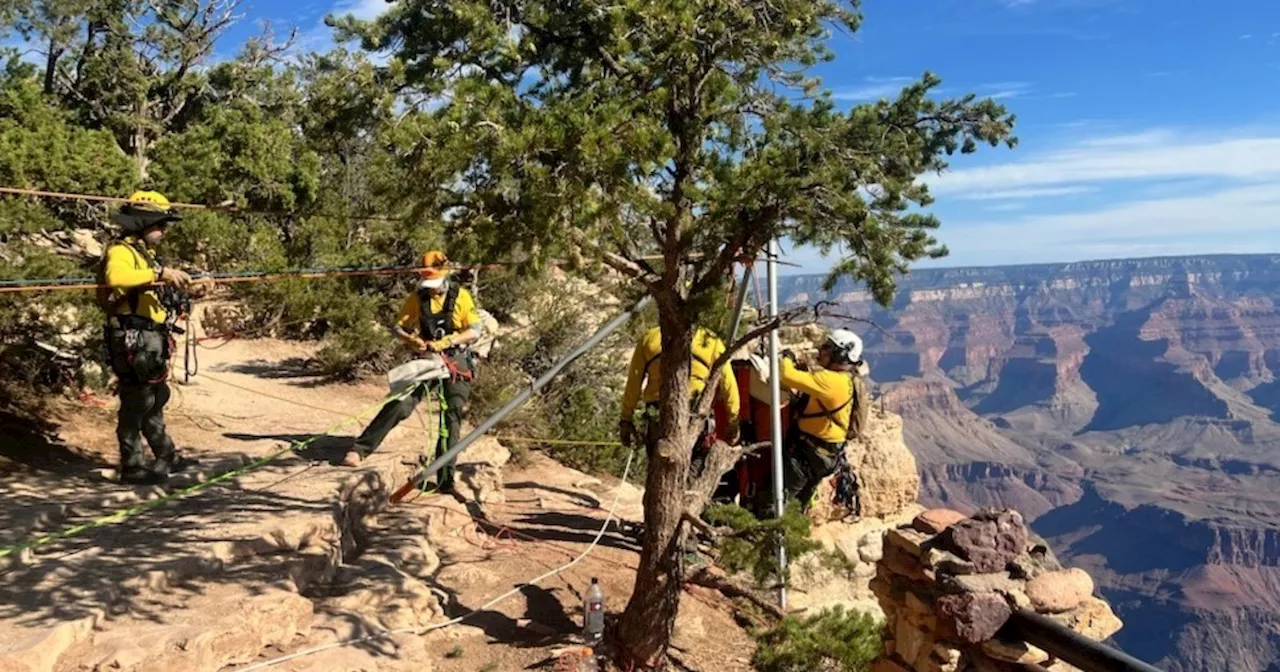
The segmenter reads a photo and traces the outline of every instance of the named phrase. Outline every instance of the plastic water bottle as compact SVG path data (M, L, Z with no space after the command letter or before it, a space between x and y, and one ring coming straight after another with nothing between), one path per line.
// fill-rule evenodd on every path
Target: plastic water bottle
M603 639L605 610L604 601L604 595L597 578L593 577L584 602L584 617L583 632L584 638L589 645L597 644Z

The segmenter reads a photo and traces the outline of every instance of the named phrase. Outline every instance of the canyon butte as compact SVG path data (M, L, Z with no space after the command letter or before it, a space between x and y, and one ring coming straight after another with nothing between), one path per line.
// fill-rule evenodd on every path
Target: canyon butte
M886 311L851 282L823 292L821 275L784 277L779 288L788 304L835 300L838 313L871 319L882 329L855 323L868 342L868 359L884 405L904 416L907 442L920 464L922 503L970 512L982 507L1009 507L1021 511L1069 564L1087 569L1126 625L1113 643L1167 671L1278 672L1280 663L1280 254L1140 259L1000 267L917 270L902 279L896 304Z

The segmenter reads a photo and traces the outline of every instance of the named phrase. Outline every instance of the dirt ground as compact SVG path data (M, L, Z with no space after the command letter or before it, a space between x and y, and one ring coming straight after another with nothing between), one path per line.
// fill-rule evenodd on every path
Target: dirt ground
M201 350L201 373L189 383L176 383L168 415L170 432L184 452L202 461L198 472L177 479L165 489L123 487L115 483L114 399L89 398L60 404L46 425L4 415L0 425L0 549L92 520L223 472L318 434L322 437L254 472L110 524L93 527L0 563L0 670L229 670L386 629L423 627L469 613L493 597L570 560L589 546L620 488L619 518L640 521L640 489L587 476L535 454L526 466L505 465L507 451L492 440L478 443L462 462L459 496L428 494L375 515L356 512L355 501L396 487L435 438L426 414L407 420L360 470L334 466L364 422L345 417L373 407L387 392L382 380L328 385L308 369L308 346L261 339ZM525 669L547 660L579 632L582 596L592 577L600 578L610 613L620 613L628 599L638 555L638 544L614 524L591 555L576 566L446 629L343 647L275 665L274 670L431 670L466 672ZM754 644L732 618L732 605L717 594L690 588L684 596L676 640L677 652L692 668L728 672L747 669Z

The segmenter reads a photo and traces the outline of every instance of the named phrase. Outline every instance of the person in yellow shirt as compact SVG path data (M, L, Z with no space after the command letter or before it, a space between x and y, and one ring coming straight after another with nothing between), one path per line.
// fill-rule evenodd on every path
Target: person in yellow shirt
M642 413L645 426L644 442L647 451L651 453L656 444L657 406L662 379L660 359L662 345L660 328L654 327L643 336L633 350L621 406L620 441L629 448L636 436L636 412L642 401L644 405ZM725 344L710 331L699 327L693 337L690 382L691 399L695 399L705 388L715 361L725 352ZM730 424L727 435L735 436L740 407L740 400L736 380L730 365L725 363L716 393L718 401L724 404ZM700 470L695 464L694 473Z
M437 442L436 453L437 458L454 446L460 437L462 414L471 394L474 371L474 356L469 346L481 338L483 325L475 300L468 290L449 279L448 260L443 252L433 250L423 256L421 277L416 292L405 298L392 331L415 354L439 353L456 369L456 374L444 383L446 437ZM426 393L426 385L419 385L411 394L385 406L355 442L343 461L345 466L357 466L379 446L391 430L410 415ZM439 491L452 491L454 474L452 462L440 471Z
M154 250L164 236L167 227L180 219L164 196L154 191L138 191L111 217L125 236L107 247L99 268L98 301L106 320L104 335L110 367L117 376L120 402L117 421L117 435L120 452L120 481L132 484L151 484L163 482L169 474L190 467L195 461L180 456L166 429L163 411L171 395L167 382L171 345L171 317L158 288L182 290L191 282L190 276L180 270L162 265ZM151 466L145 465L142 443L144 437L156 460Z
M869 410L869 401L862 377L867 371L861 359L863 344L858 336L846 330L834 330L820 346L815 369L809 372L798 367L791 353L784 353L780 366L780 385L798 394L791 403L792 413L791 422L784 446L784 493L786 497L798 499L806 510L818 485L836 470L847 442L852 437L860 437L867 421Z

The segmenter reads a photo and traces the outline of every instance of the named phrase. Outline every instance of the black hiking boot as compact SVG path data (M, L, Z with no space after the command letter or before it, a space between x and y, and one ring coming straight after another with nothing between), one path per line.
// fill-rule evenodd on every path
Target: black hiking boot
M122 470L120 476L120 483L127 485L157 485L163 483L166 479L164 475L143 467L130 467Z
M153 468L156 473L164 477L176 473L180 473L199 464L197 460L176 454L157 459Z

